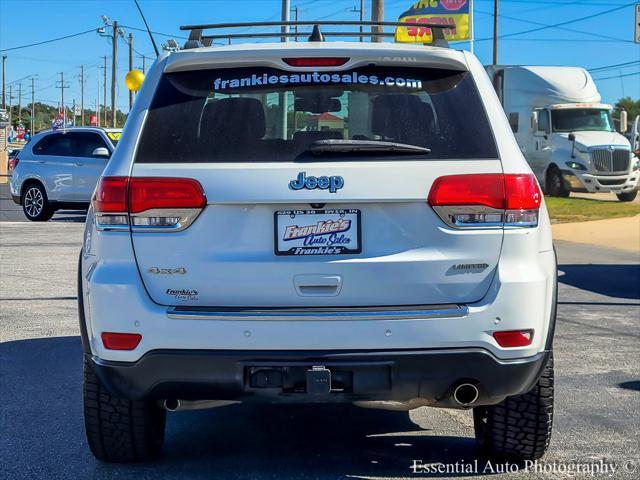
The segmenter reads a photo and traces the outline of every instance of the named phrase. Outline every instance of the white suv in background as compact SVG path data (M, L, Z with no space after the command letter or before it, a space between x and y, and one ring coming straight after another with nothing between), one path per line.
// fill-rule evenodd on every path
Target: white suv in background
M550 441L553 411L553 369L552 342L555 320L556 264L547 212L537 182L518 147L486 72L472 53L445 48L394 44L309 41L304 43L268 43L196 48L161 55L150 70L127 121L120 143L100 180L88 217L79 267L78 298L84 354L84 415L89 446L98 459L115 462L142 461L158 456L164 440L166 411L219 406L240 400L291 403L353 402L361 406L410 410L422 406L473 409L478 442L491 455L533 460L543 455Z
M105 129L94 127L74 127L61 130L49 130L38 133L23 149L14 160L10 187L13 201L22 206L26 218L32 221L47 221L60 209L84 209L88 207L97 182L114 150L120 135L121 129Z

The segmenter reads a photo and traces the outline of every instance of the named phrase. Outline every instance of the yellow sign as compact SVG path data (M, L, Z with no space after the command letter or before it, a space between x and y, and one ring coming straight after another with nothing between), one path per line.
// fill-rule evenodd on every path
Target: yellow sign
M399 22L428 24L449 25L443 32L446 40L453 41L470 40L472 36L472 27L471 0L420 0L399 16ZM433 36L430 28L413 26L409 27L396 27L395 38L396 42L409 43L429 43L433 42Z
M121 132L107 132L107 136L112 140L117 141L119 140L121 136Z

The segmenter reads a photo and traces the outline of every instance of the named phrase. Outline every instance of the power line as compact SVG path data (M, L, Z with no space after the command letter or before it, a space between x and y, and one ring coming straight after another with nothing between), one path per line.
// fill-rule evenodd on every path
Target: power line
M614 68L629 66L639 63L640 63L640 61L629 61L631 62L627 62L616 64L615 64L599 67L588 69L587 70L591 72L606 70L608 70Z
M541 31L550 28L555 28L574 23L597 17L606 14L626 8L635 4L635 2L631 2L614 8L586 16L573 19L553 24L543 26L533 29L501 35L498 37L501 39L529 33ZM494 39L492 37L488 37L486 38L478 39L474 41L485 41Z
M83 35L96 31L96 28L92 28L92 29L64 36L42 41L24 45L2 49L0 51L4 52L41 45L58 41Z
M594 79L594 81L599 81L612 79L616 79L620 78L633 76L638 75L640 75L640 71L638 72L630 73L628 74L611 76L607 77L599 78Z
M621 39L616 37L575 29L567 27L551 25L539 22L519 18L502 14L499 14L498 17L502 18L540 26L547 28L555 28L561 30L588 35L594 37L598 37L603 38L629 43L635 43L631 40ZM489 16L493 16L493 13L483 11L476 8L473 14L478 13ZM498 37L503 39L503 36Z

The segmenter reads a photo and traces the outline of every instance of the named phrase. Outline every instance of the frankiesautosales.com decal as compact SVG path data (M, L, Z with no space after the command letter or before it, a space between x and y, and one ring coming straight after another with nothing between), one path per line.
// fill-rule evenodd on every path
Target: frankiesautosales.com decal
M278 75L272 74L256 74L239 78L224 79L219 77L214 80L214 91L232 89L246 87L252 87L270 85L325 84L355 84L364 85L364 84L413 89L422 89L422 80L401 77L389 76L381 77L377 75L364 74L354 71L349 73L330 73L322 72L298 73L282 74Z

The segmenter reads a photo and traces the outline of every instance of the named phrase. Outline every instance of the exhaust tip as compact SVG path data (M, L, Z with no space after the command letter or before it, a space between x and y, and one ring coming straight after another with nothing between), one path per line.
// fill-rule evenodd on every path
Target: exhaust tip
M176 399L166 399L164 402L164 408L169 411L173 412L178 410L180 407L180 400Z
M461 406L471 406L478 400L479 394L478 388L474 385L469 383L464 383L457 386L454 391L453 396L454 400Z

